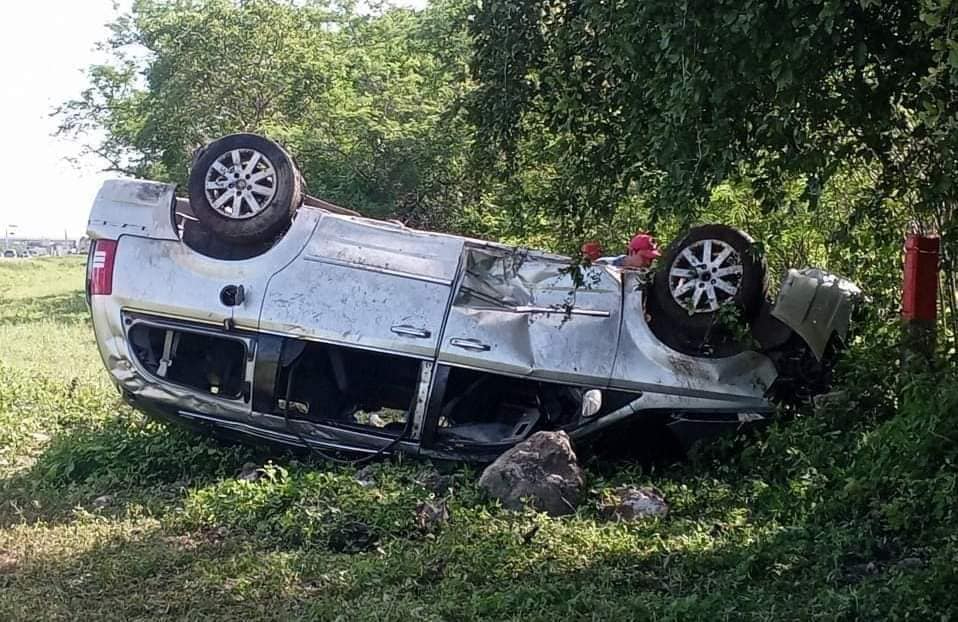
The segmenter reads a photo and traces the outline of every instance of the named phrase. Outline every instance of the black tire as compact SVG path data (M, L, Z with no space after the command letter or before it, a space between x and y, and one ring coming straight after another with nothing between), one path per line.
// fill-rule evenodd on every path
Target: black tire
M182 241L193 250L209 257L226 260L242 260L257 256L267 251L272 245L272 241L253 243L241 243L225 240L212 233L196 220L188 220L183 224Z
M741 318L747 325L757 316L767 295L767 281L765 260L756 254L753 239L742 231L723 225L712 224L693 227L682 237L670 244L655 273L649 298L649 312L655 332L667 345L687 353L726 356L737 351L735 335L720 320L721 307L732 304L739 309ZM672 268L686 265L687 259L680 259L685 250L707 240L715 240L731 248L737 256L742 269L741 275L732 283L737 286L736 294L718 302L720 310L690 312L689 307L679 303L673 295L670 274Z
M211 143L198 153L191 168L188 187L191 207L196 218L215 236L227 242L246 244L254 244L270 242L289 227L293 215L303 198L302 180L289 154L273 141L255 134L233 134L219 139ZM253 151L258 152L271 164L275 174L263 179L263 184L273 191L267 201L260 195L250 195L264 202L258 211L253 211L249 203L240 202L240 212L245 207L253 213L236 217L232 217L216 208L211 202L206 188L208 175L216 175L213 171L213 165L236 150L247 156ZM218 181L245 185L250 182L239 172L218 175ZM211 190L216 200L234 192L234 185L224 188ZM230 209L231 199L220 210Z

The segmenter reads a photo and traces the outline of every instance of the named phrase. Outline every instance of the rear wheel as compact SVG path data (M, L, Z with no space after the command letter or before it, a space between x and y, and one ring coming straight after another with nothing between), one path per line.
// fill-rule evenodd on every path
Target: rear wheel
M649 298L649 311L656 334L668 345L685 353L726 356L740 349L735 323L744 328L754 319L761 307L767 292L766 267L763 259L756 254L753 239L740 230L723 225L702 225L689 230L687 234L670 245L654 277Z
M256 134L234 134L219 139L211 143L199 153L193 164L189 180L189 193L192 210L206 229L225 241L246 244L270 241L287 228L294 212L302 200L302 183L291 157L275 142Z

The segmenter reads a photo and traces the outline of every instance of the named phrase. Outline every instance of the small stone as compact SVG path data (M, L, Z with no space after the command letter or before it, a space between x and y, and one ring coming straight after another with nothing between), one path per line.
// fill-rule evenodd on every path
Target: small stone
M814 396L812 399L814 408L816 412L829 411L847 405L850 398L848 392L843 390L838 390Z
M372 465L367 465L356 472L355 477L356 481L363 487L371 487L376 485L376 468Z
M435 533L441 525L448 521L450 515L448 509L445 499L440 499L437 503L422 502L417 505L415 512L415 522L420 531L424 533Z
M432 492L438 496L447 494L452 487L454 480L452 476L440 474L437 470L429 470L415 479L415 483Z
M44 443L50 440L50 435L40 432L34 432L29 435L37 442Z
M14 573L18 566L18 558L11 552L4 550L0 550L0 575Z
M665 517L669 511L669 507L662 495L651 487L638 488L633 486L623 486L612 490L612 499L600 505L600 511L607 516L623 521L635 521L650 518L658 518Z
M237 477L237 479L241 481L254 482L259 480L264 476L264 472L262 468L253 463L245 463Z
M94 499L92 503L92 507L99 510L113 504L115 498L111 495L107 494L106 495L102 495Z

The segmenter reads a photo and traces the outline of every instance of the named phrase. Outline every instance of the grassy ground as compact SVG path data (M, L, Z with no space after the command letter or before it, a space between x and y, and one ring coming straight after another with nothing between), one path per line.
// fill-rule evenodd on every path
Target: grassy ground
M430 465L409 461L375 465L366 471L374 485L357 482L355 469L310 463L305 458L220 445L148 422L121 404L104 376L87 321L82 293L83 261L71 258L0 262L0 620L115 619L513 620L951 619L958 606L955 422L958 418L958 385L938 379L904 395L889 412L869 376L848 376L859 385L850 400L831 411L795 419L747 442L716 447L687 464L651 471L623 465L613 470L590 468L590 498L576 515L560 519L502 510L480 498L472 471L453 472L449 521L433 533L416 527L415 505L436 497ZM639 524L612 523L601 517L595 506L609 488L625 483L658 485L673 506L667 519ZM264 477L252 482L236 477L249 462L263 467Z

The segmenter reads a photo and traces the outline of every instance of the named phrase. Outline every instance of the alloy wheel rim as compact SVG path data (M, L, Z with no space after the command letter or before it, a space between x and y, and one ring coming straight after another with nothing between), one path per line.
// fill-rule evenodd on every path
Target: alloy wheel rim
M228 218L236 220L248 219L260 213L268 207L275 196L277 183L275 168L270 160L262 153L253 149L234 149L221 155L209 166L205 178L205 193L207 201L214 211Z
M743 264L740 256L730 244L716 239L707 239L694 242L678 254L669 269L669 286L671 294L676 303L688 310L690 315L715 312L722 306L732 301L740 289L743 272Z

